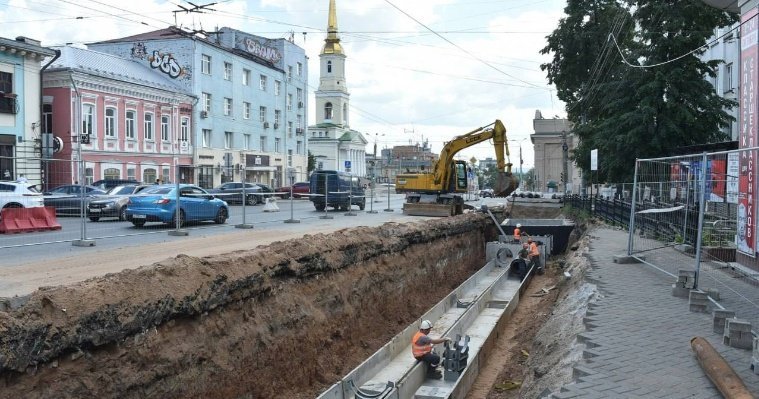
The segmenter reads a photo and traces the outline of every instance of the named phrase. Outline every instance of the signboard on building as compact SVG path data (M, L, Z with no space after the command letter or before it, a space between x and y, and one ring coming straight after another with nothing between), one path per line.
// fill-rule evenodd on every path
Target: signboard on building
M591 156L590 163L590 170L593 171L597 171L598 169L598 150L596 149L592 149L590 155Z
M351 170L351 162L350 160L346 160L344 163L346 172L350 172Z
M245 164L249 166L270 166L270 157L265 155L246 154L245 158L246 160Z
M757 143L757 123L756 119L757 107L756 88L759 81L757 74L758 51L757 46L757 8L752 8L750 11L741 16L741 33L740 37L741 51L741 77L739 109L739 149L755 147ZM756 249L756 161L756 150L740 151L739 162L739 196L737 216L737 251L754 258Z

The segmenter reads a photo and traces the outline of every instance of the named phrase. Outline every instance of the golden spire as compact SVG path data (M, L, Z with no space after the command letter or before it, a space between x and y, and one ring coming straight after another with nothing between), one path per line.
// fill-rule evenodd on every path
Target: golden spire
M327 30L328 34L323 48L321 54L343 54L343 50L337 32L337 22L336 13L335 0L330 0L329 7L328 26Z

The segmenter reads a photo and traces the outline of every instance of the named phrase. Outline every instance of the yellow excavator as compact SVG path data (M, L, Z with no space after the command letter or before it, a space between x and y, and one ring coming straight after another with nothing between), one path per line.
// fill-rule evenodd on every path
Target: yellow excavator
M464 197L469 187L468 173L466 161L455 160L454 156L463 149L491 139L495 147L497 166L497 175L494 190L494 196L508 196L518 187L519 181L511 172L512 163L507 163L509 152L506 136L506 128L499 119L495 122L459 136L446 143L441 152L439 160L433 165L431 172L398 174L396 178L396 192L406 193L406 202L403 208L403 214L422 216L453 216L463 213L464 205Z

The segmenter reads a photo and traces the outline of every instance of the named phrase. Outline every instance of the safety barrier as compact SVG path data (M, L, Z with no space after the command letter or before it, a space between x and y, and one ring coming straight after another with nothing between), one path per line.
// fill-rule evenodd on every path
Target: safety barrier
M57 222L55 208L49 207L33 207L29 208L9 208L3 209L0 213L0 233L4 234L53 230L59 230L63 227Z

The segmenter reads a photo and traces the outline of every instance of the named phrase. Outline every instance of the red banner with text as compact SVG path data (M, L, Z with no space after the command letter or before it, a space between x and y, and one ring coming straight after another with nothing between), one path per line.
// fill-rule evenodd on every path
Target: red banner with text
M739 140L739 148L751 148L757 146L757 122L756 118L757 106L757 85L759 81L757 74L757 9L755 8L741 16L741 83L740 87ZM739 169L739 198L737 218L737 250L749 256L755 256L756 246L756 202L755 198L756 184L756 150L741 151Z

